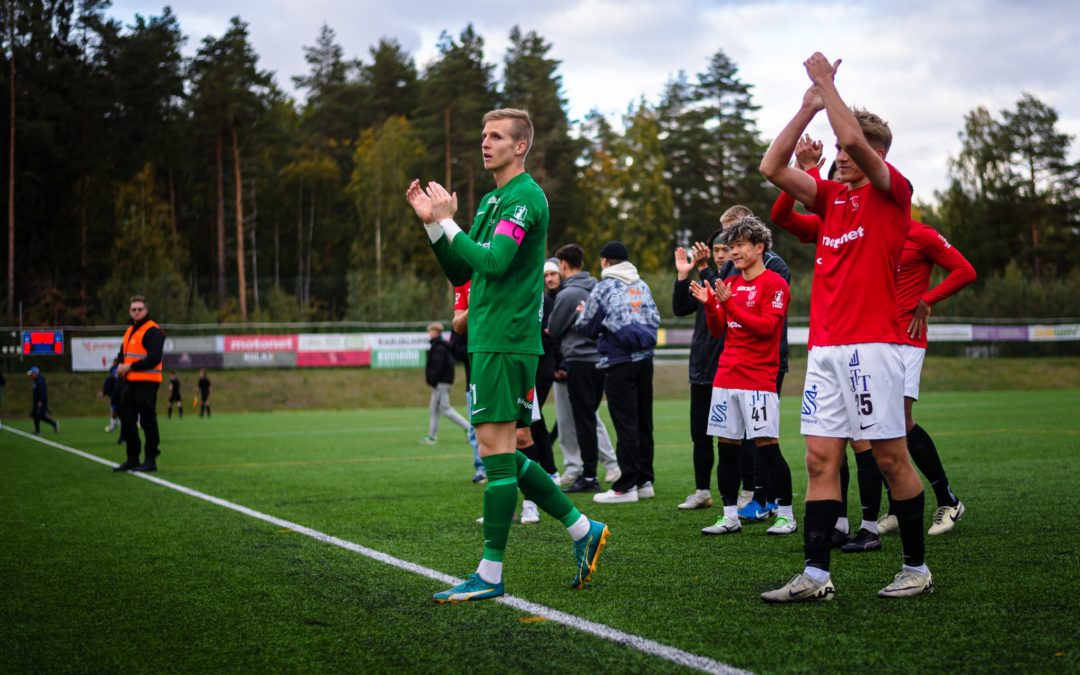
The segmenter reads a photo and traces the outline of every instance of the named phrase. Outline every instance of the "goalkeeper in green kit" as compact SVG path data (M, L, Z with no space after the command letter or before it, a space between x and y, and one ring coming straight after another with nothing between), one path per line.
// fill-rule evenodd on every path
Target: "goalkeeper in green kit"
M423 186L415 179L406 191L407 200L424 224L433 249L449 281L456 286L471 280L468 350L471 364L471 416L488 478L483 505L483 555L477 570L460 585L432 596L438 602L462 602L503 596L503 558L520 489L526 498L565 525L572 539L577 566L570 586L583 589L595 568L609 534L608 527L581 514L542 468L516 450L516 428L530 426L538 358L543 353L541 338L543 271L549 214L545 193L524 169L524 161L533 141L533 127L527 111L500 108L483 116L482 148L484 167L492 172L497 188L483 197L468 234L453 221L458 199L434 181Z

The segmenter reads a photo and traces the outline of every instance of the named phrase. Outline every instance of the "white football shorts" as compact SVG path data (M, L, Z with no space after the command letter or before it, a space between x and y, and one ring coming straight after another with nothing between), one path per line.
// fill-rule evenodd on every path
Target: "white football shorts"
M899 345L888 343L863 343L837 346L815 346L809 352L801 411L801 434L858 440L877 440L898 438L906 435L903 398L904 394L904 366Z
M906 344L900 346L901 353L904 369L904 397L918 400L920 387L921 373L927 349Z
M707 429L708 435L735 440L762 438L779 438L779 400L776 392L720 388L713 387Z

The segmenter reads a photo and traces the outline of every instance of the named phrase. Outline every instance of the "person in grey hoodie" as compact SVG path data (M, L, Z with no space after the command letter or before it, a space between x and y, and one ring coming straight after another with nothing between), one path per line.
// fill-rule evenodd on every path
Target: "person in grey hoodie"
M578 308L590 295L598 281L584 270L584 251L578 244L566 244L556 251L564 286L556 297L548 325L548 331L552 338L560 340L563 362L567 374L566 381L572 410L574 426L581 455L582 473L571 485L565 488L564 492L601 492L601 487L597 475L599 451L597 432L597 413L604 388L604 373L596 367L599 359L596 340L583 334L575 326Z
M628 261L628 250L622 242L612 240L601 248L602 278L583 305L576 323L579 332L598 339L597 347L600 357L597 367L606 371L605 393L608 400L608 408L617 433L616 450L622 475L607 492L594 495L594 501L602 503L627 503L653 497L653 356L661 318L649 287L640 277L635 266Z

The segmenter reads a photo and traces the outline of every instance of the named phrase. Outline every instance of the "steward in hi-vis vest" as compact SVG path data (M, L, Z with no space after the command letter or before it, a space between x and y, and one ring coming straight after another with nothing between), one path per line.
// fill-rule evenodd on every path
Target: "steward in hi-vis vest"
M159 445L160 441L156 416L156 402L157 392L162 380L162 364L165 336L163 330L149 317L145 298L141 296L132 296L129 309L131 324L124 333L119 356L120 364L117 368L117 376L126 381L120 400L121 425L127 448L127 458L124 463L114 468L114 471L134 470L147 472L156 471L156 457L160 454ZM141 442L139 432L140 426L145 435L145 459L140 465Z

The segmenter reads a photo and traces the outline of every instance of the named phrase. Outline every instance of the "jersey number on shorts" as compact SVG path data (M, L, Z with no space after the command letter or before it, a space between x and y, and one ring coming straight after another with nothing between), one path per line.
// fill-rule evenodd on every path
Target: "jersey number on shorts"
M873 407L870 393L864 393L856 395L856 400L858 407L858 411L860 415L871 415L873 412Z

